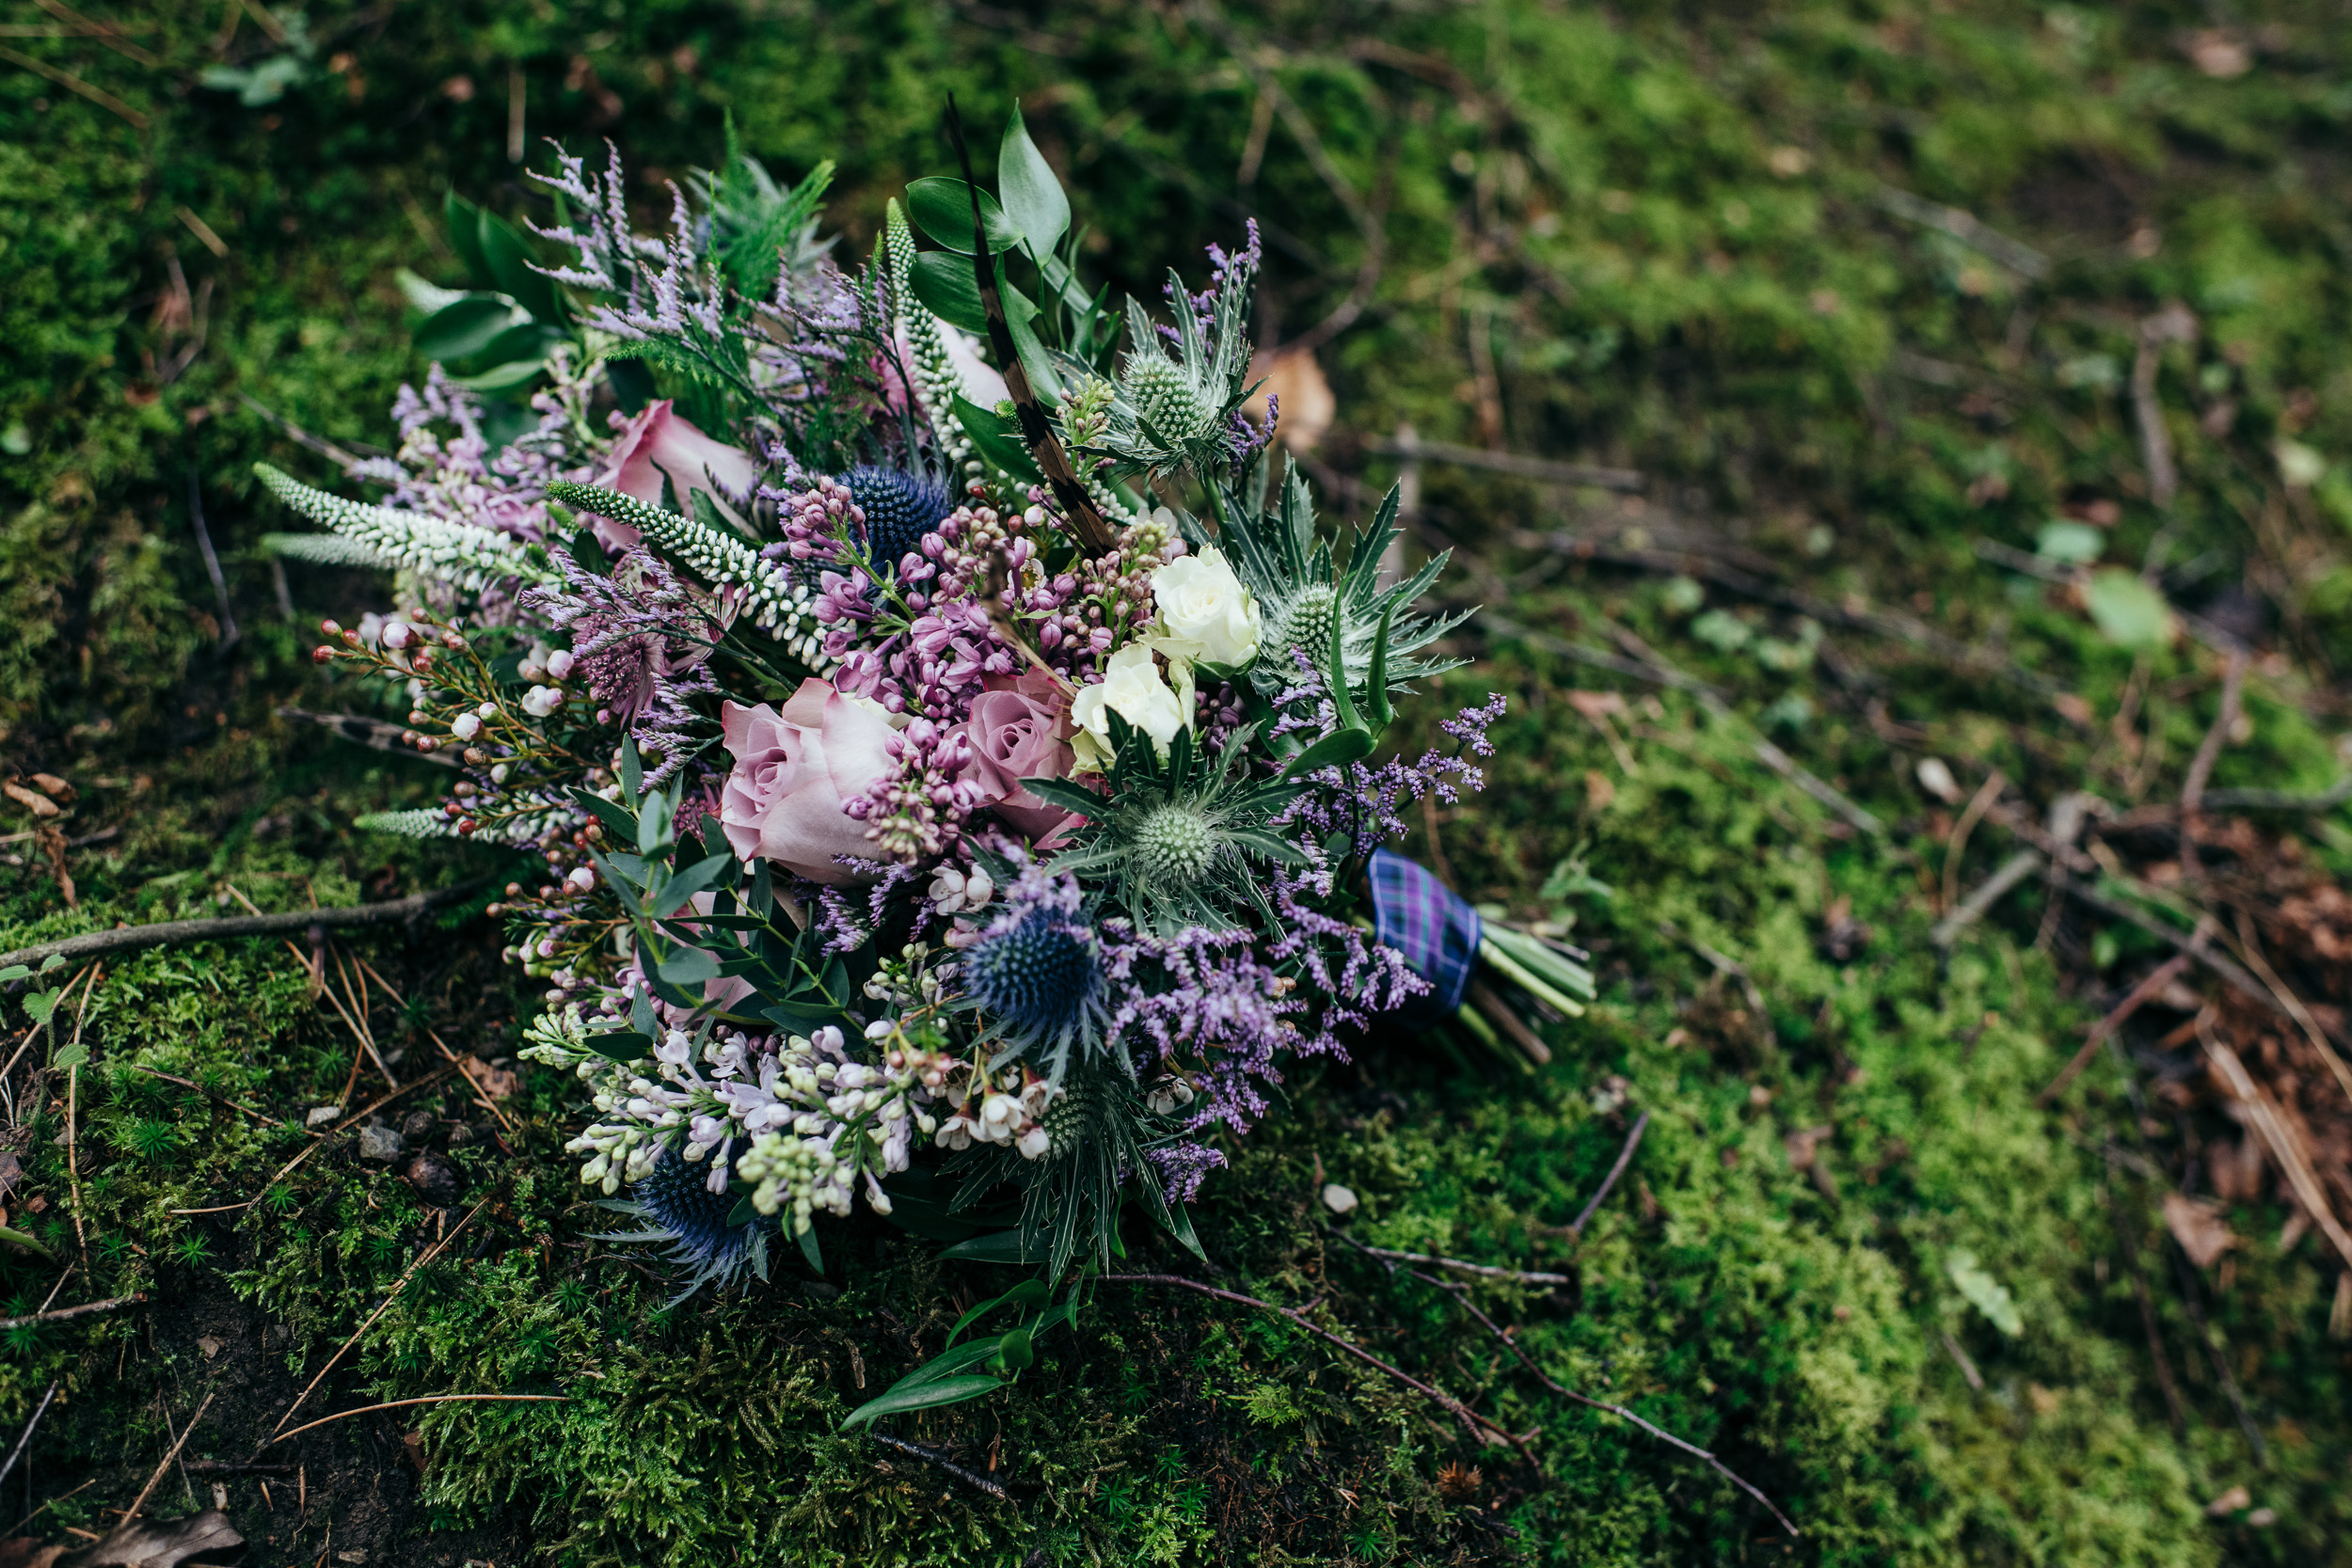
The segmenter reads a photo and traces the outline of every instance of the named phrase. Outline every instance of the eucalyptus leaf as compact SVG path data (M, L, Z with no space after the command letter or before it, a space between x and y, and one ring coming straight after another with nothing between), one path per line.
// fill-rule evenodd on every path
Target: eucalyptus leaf
M996 177L1006 213L1026 240L1032 256L1042 259L1052 254L1069 229L1072 216L1070 202L1052 169L1028 135L1017 102L1003 136Z

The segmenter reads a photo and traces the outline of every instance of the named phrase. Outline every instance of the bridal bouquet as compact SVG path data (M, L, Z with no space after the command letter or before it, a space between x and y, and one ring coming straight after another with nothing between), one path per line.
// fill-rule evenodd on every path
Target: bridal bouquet
M452 292L405 277L434 371L398 401L399 451L348 471L382 497L364 505L260 469L273 493L329 532L272 536L290 556L395 570L398 611L327 631L316 657L405 693L408 745L458 763L446 802L367 824L511 846L546 868L505 891L511 958L548 988L526 1056L578 1074L594 1110L572 1145L583 1179L676 1257L685 1291L766 1272L782 1239L821 1272L818 1219L866 1208L962 1256L1035 1266L1038 1275L984 1307L1020 1321L949 1351L852 1418L971 1398L1028 1365L1035 1337L1069 1318L1088 1269L1120 1253L1127 1204L1198 1251L1184 1207L1267 1109L1289 1061L1334 1054L1381 1015L1534 1041L1523 1017L1577 1014L1592 984L1574 949L1488 919L1390 848L1409 802L1477 787L1500 696L1439 724L1451 745L1383 761L1379 742L1451 622L1414 611L1445 562L1384 572L1397 502L1344 539L1318 526L1309 486L1273 458L1276 406L1250 409L1248 314L1259 246L1212 251L1200 293L1171 277L1162 311L1084 282L1068 199L1014 114L991 195L964 176L916 181L865 266L845 272L818 233L827 167L787 190L739 151L677 191L666 234L632 231L617 154L602 173L559 154L538 235L564 257L546 265L519 230L453 198L450 229L475 286Z

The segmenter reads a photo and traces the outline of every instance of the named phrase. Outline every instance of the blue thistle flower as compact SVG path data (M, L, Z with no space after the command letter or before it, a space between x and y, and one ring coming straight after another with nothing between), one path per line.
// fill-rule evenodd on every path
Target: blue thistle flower
M993 1030L1011 1043L1008 1057L1041 1049L1049 1052L1051 1075L1058 1081L1066 1067L1073 1041L1091 1049L1107 1017L1106 988L1092 930L1077 915L1073 887L1068 899L1052 895L1025 907L1009 909L967 952L962 964L962 1001L991 1018Z
M664 1306L673 1307L711 1283L723 1287L738 1282L747 1266L764 1283L768 1277L767 1240L779 1228L775 1218L758 1217L744 1225L727 1223L738 1203L737 1195L724 1188L714 1194L707 1185L711 1166L705 1163L688 1163L673 1148L664 1148L651 1174L630 1186L628 1198L603 1205L646 1223L643 1230L612 1234L608 1241L666 1244L667 1259L689 1273L684 1288Z
M874 566L893 568L947 516L955 505L945 488L930 480L875 465L854 467L842 480L865 515L867 546Z

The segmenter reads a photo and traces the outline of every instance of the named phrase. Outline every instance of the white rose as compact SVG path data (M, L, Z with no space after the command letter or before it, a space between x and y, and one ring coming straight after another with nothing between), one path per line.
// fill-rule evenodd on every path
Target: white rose
M1172 657L1200 661L1232 671L1247 666L1257 656L1261 636L1261 615L1253 598L1216 546L1211 545L1159 567L1151 578L1157 614L1153 642Z
M1150 645L1135 641L1114 653L1106 662L1104 680L1081 688L1072 703L1072 718L1079 729L1075 741L1079 771L1100 770L1113 755L1108 717L1113 712L1151 736L1156 746L1165 748L1191 720L1190 705L1163 679Z

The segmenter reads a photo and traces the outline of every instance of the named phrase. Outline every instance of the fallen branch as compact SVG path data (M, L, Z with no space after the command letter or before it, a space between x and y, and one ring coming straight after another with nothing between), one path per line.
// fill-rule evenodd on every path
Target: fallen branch
M1588 1397L1557 1382L1538 1365L1510 1335L1468 1299L1467 1288L1414 1272L1416 1276L1450 1294L1553 1393L1585 1406L1614 1414L1664 1442L1705 1462L1731 1482L1756 1499L1795 1538L1802 1532L1756 1488L1724 1465L1715 1455L1652 1424L1622 1405Z
M72 960L184 942L222 941L246 937L281 935L318 926L332 927L363 927L413 921L438 908L466 900L489 883L490 879L483 878L383 903L237 917L182 920L92 932L0 954L0 968L19 964L39 965L54 955Z
M2052 263L2044 253L1993 228L1963 209L1936 203L1896 186L1881 184L1875 194L1878 203L1884 209L1910 221L1940 230L2005 267L2037 282L2048 278Z
M1283 1316L1303 1329L1424 1395L1460 1420L1474 1441L1507 1443L1525 1451L1525 1440L1505 1433L1453 1396L1408 1374L1347 1339L1309 1322L1300 1311L1176 1275L1141 1274L1101 1275L1104 1283L1154 1284L1178 1288Z
M1370 453L1410 461L1434 462L1478 468L1554 483L1623 492L1638 492L1645 487L1646 477L1638 470L1554 461L1513 453L1492 451L1448 442L1424 440L1416 437L1371 445Z
M137 1516L147 1498L176 1460L186 1440L199 1423L216 1395L217 1389L207 1393L203 1401L175 1439L167 1452L141 1490L117 1528L120 1528Z
M2042 853L2034 848L2018 851L1963 901L1935 925L1931 933L1931 942L1938 948L1949 948L1963 931L1982 918L1994 904L2046 863Z
M288 1175L313 1152L326 1146L328 1139L396 1100L441 1082L456 1070L453 1062L409 1083L345 1117L312 1141L263 1182L255 1196L235 1204L201 1208L170 1210L172 1214L190 1215L234 1212L256 1205L275 1183Z
M2091 1027L2083 1045L2047 1086L2035 1099L2037 1108L2045 1108L2087 1066L2102 1043L2126 1022L2141 1006L2160 992L2185 970L2192 955L2183 951L2150 972L2116 1006Z
M438 1256L489 1201L486 1197L478 1202L463 1218L431 1247L420 1255L404 1272L382 1302L320 1369L281 1418L274 1431L281 1431L341 1358L352 1349L398 1297L410 1278L422 1267Z
M2207 1030L2200 1030L2205 1053L2232 1095L2247 1109L2248 1117L2268 1146L2301 1207L2333 1244L2347 1266L2352 1266L2352 1238L2334 1215L2307 1150L2268 1094L2252 1079L2234 1052Z
M37 1428L58 1390L61 1382L53 1380L4 1463L0 1463L0 1481L5 1481L28 1448Z
M2320 795L2304 795L2267 789L2225 789L2205 791L2200 802L2203 809L2325 813L2352 800L2352 774L2347 774Z
M1354 1249L1377 1259L1398 1262L1420 1262L1490 1278L1502 1279L1518 1283L1555 1285L1574 1283L1574 1276L1546 1272L1514 1270L1437 1256L1372 1246L1339 1232L1330 1232Z
M1568 1227L1571 1234L1581 1238L1581 1231L1626 1170L1641 1141L1650 1119L1649 1112L1644 1110L1638 1117L1616 1159L1596 1194Z
M52 1311L42 1311L24 1316L0 1319L0 1330L10 1330L39 1323L58 1322L113 1310L126 1306L142 1304L148 1299L144 1291L80 1305ZM0 1480L5 1478L6 1466L0 1466Z
M443 1402L568 1402L569 1396L494 1394L447 1394L389 1402L338 1413L313 1421L272 1438L271 1444L286 1441L308 1431L352 1417L397 1408Z
M993 1479L955 1462L937 1450L869 1428L867 1433L871 1439L892 1449L933 1465L951 1477L1000 1501L1010 1501L1010 1496L1004 1486Z

